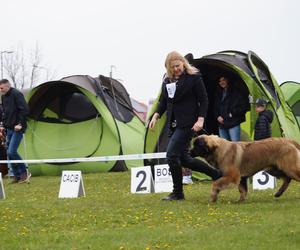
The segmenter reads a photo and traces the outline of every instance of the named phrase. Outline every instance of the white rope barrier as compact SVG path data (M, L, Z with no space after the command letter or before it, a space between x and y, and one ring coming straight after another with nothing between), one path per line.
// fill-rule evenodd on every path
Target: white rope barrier
M104 162L122 160L131 160L152 159L157 159L166 158L166 152L162 152L160 153L156 153L136 154L123 155L111 156L91 157L87 158L71 158L51 159L47 159L17 160L0 160L0 163L25 163L29 164L48 163L63 163L84 162Z

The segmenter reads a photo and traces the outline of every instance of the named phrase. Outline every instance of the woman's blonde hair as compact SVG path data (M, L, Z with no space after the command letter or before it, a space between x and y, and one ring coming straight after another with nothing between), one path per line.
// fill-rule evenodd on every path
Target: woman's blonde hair
M168 79L169 78L173 78L173 74L171 66L171 61L178 60L182 62L185 70L187 74L195 74L200 71L199 70L193 66L188 62L186 58L184 58L181 54L176 51L171 51L167 56L165 61L165 65L167 72Z

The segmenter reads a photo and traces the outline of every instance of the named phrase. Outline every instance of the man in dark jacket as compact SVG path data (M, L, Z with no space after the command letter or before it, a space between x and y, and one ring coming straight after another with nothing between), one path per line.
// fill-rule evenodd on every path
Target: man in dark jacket
M256 112L258 112L258 117L255 124L254 139L255 140L259 140L271 137L272 133L271 128L271 124L273 120L273 112L270 110L266 110L267 105L267 101L266 101L263 99L257 99L256 102Z
M27 117L29 110L28 106L22 93L15 88L11 87L10 82L6 79L2 79L0 82L0 90L3 95L1 96L3 109L3 115L2 119L3 125L6 130L7 142L7 155L10 160L23 160L20 156L17 151L23 137L23 135L27 127L26 117ZM12 163L12 168L14 176L12 183L23 183L28 182L31 175L27 170L25 163Z

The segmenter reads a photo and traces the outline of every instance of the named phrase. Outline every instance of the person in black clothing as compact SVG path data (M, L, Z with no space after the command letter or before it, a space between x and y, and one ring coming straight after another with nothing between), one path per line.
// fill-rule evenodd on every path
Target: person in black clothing
M230 141L240 141L240 124L245 121L245 115L248 110L250 110L250 106L249 102L248 97L229 81L228 77L223 76L219 78L219 85L216 93L214 107L214 115L219 127L219 136Z
M22 93L15 88L11 87L10 82L6 79L2 79L0 82L0 90L3 95L1 96L3 108L3 118L2 116L3 125L6 131L7 143L7 155L10 160L23 160L20 156L17 151L22 139L27 126L26 117L29 111L28 106ZM27 170L25 163L12 163L12 168L14 176L12 183L23 183L28 182L31 175Z
M0 125L0 160L6 160L7 158L5 144L5 129ZM8 173L8 168L6 163L0 163L0 174L1 172L3 177L4 176ZM2 112L3 114L2 104L0 104L0 124L3 124L2 123Z
M258 114L258 117L255 124L254 136L254 140L260 140L271 137L272 133L271 126L271 124L273 120L273 112L270 110L266 110L267 106L267 101L263 99L257 99L256 102L256 107L255 109Z
M149 124L149 129L154 129L157 120L165 112L167 112L167 124L170 136L167 148L167 160L173 180L173 192L162 200L182 200L184 197L182 182L182 166L187 167L195 171L202 172L210 176L215 180L222 176L219 170L213 168L202 161L191 157L189 151L190 142L194 134L202 129L208 106L208 100L206 90L200 73L196 68L192 67L184 57L177 52L173 51L167 55L165 65L167 72L162 84L161 94L158 107Z

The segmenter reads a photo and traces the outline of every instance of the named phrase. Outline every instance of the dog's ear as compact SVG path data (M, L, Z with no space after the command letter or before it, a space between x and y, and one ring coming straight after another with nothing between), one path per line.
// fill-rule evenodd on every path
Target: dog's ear
M218 136L214 135L207 135L209 136L205 136L205 139L208 147L211 152L215 151L220 145L220 138Z
M196 138L193 143L193 147L190 151L191 156L193 157L202 156L200 157L205 157L210 154L210 150L208 146L204 137L202 136L200 136Z

